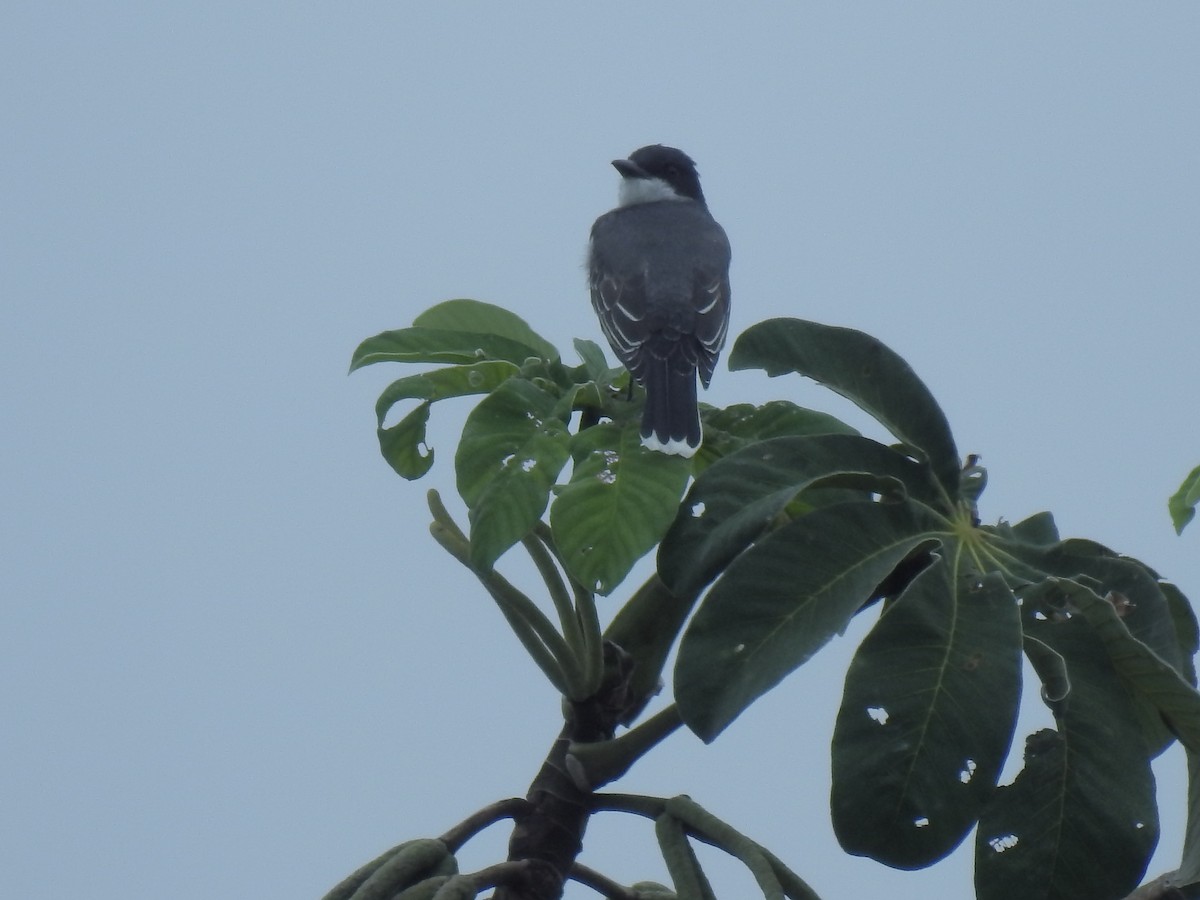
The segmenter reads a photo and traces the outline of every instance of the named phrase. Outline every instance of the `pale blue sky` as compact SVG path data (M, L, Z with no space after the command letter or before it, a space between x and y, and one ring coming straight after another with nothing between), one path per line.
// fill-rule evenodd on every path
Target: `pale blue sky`
M401 369L344 374L355 343L449 297L472 296L513 308L564 349L575 335L599 340L581 272L588 227L616 198L612 159L650 141L677 144L698 160L708 200L733 242L734 333L767 316L794 315L868 330L907 357L945 408L961 450L982 453L992 476L981 510L988 522L1053 509L1064 535L1087 536L1141 558L1200 598L1200 531L1173 535L1164 500L1200 456L1197 335L1200 276L1200 7L1194 3L638 4L190 3L54 4L9 0L0 11L0 372L3 565L0 569L1 897L316 897L362 861L403 838L438 833L483 803L524 791L557 728L557 702L472 581L427 537L424 490L435 485L453 499L451 453L465 405L437 410L430 436L441 457L425 483L401 482L377 456L373 398ZM925 873L899 873L839 853L827 822L828 743L852 638L836 642L708 747L680 733L632 772L624 789L688 794L774 849L830 900L882 890L897 898L970 896L969 856L961 854ZM625 880L666 879L647 825L596 819L583 859ZM721 369L707 398L718 404L783 396L840 414L846 407L810 384ZM1182 838L1182 762L1174 750L1158 764L1164 825L1157 871L1171 866ZM749 896L750 880L721 866L716 877L726 896ZM483 865L503 848L500 834L465 854L467 868Z

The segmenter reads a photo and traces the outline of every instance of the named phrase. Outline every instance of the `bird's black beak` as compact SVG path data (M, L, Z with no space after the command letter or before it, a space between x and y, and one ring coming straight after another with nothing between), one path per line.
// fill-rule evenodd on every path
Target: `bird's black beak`
M617 170L623 178L644 178L648 177L647 173L638 165L628 159L617 159L612 161L612 164Z

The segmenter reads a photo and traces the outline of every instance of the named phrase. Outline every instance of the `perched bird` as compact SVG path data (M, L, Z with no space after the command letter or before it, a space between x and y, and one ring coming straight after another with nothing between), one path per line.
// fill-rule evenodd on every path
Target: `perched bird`
M621 175L617 207L598 218L592 227L588 263L591 299L603 331L615 354L647 392L641 430L642 443L653 450L689 457L699 448L702 436L697 401L696 375L707 389L727 333L730 310L729 268L731 251L726 234L707 209L694 160L678 149L652 144L612 163Z

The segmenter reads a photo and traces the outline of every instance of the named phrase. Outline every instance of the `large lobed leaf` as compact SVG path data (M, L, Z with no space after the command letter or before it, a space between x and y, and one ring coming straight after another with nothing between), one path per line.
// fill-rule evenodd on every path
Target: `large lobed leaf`
M868 856L894 867L912 869L927 866L948 854L968 834L993 791L1011 742L1019 701L1021 678L1021 631L1016 599L998 574L982 577L964 569L961 553L936 558L887 609L857 651L849 669L833 739L832 819L839 842L848 853Z
M1190 752L1200 753L1200 693L1173 667L1142 641L1133 636L1125 623L1127 602L1123 596L1111 593L1103 598L1084 585L1061 579L1047 579L1050 584L1068 597L1072 609L1078 611L1091 626L1104 647L1115 669L1136 694L1138 700L1151 704L1168 725L1173 733Z
M427 400L419 404L396 425L386 428L378 428L377 433L381 454L396 473L407 480L416 480L428 472L434 462L434 450L426 444L426 430L432 402Z
M925 467L875 441L855 435L824 434L808 436L782 437L754 443L722 459L705 470L689 492L660 548L659 575L677 595L687 596L702 588L766 529L769 523L803 490L822 483L889 495L895 499L909 495L929 500L935 492Z
M1184 896L1194 897L1200 894L1200 753L1188 752L1188 810L1183 852L1178 875L1178 883L1189 890Z
M1142 565L1092 541L1070 539L1043 546L1015 543L1008 545L1011 556L1041 575L1028 579L1038 585L1039 596L1053 596L1062 607L1055 615L1070 615L1079 611L1085 594L1074 590L1045 593L1056 584L1046 576L1079 583L1082 587L1121 604L1121 626L1166 665L1187 680L1194 677L1184 635L1179 632L1180 627L1194 621L1186 602L1181 607L1168 601L1163 585ZM1174 738L1153 699L1131 682L1133 707L1143 726L1143 738L1157 756ZM1091 621L1098 624L1094 609Z
M778 318L755 324L738 338L729 357L730 369L762 368L771 376L794 372L811 378L842 395L873 416L895 436L927 460L949 498L958 497L960 461L947 421L929 390L902 358L875 338L856 330L789 318Z
M1166 599L1169 613L1171 617L1179 643L1183 664L1180 669L1180 673L1189 684L1195 686L1197 682L1197 675L1195 667L1195 657L1200 648L1200 623L1190 602L1178 587L1173 583L1160 580L1157 585Z
M524 319L502 307L471 299L451 299L438 304L423 312L412 323L418 327L492 335L521 344L532 349L537 357L547 360L557 359L559 355L557 349L532 329Z
M948 522L927 508L908 500L895 503L853 502L817 510L769 533L739 556L712 587L683 636L675 672L675 696L685 723L705 741L711 741L757 698L769 690L843 629L880 583L914 548L948 538Z
M566 422L558 416L559 400L527 380L512 378L502 384L478 404L468 417L455 459L458 490L469 508L471 563L479 569L490 569L498 557L528 533L546 509L549 494L569 456Z
M699 474L716 461L756 442L786 436L833 434L859 434L855 429L831 415L802 407L788 401L777 400L758 405L746 403L732 405L724 408L700 407L704 429L704 440L694 461L694 472Z
M639 426L633 421L622 428L610 422L585 429L570 439L574 466L571 481L561 489L551 508L551 524L555 542L566 568L575 579L590 590L605 596L621 583L634 564L657 544L671 522L691 471L688 460L651 451L642 446Z
M580 358L586 376L598 385L606 386L621 373L622 369L609 367L607 360L601 347L593 341L575 338L573 344Z
M1096 542L1079 539L1067 539L1040 549L1014 548L1014 554L1048 575L1091 582L1102 594L1116 592L1130 601L1123 613L1124 623L1132 634L1150 647L1177 670L1182 670L1185 663L1175 622L1169 605L1158 580L1145 566L1130 558L1121 556Z
M427 422L431 405L435 401L452 397L490 392L519 371L515 365L506 361L488 361L467 365L447 367L396 380L383 391L376 404L378 438L383 456L397 473L410 480L423 476L434 462L434 451L425 444ZM406 399L421 399L421 403L397 424L386 428L382 424L395 404Z
M519 365L531 357L548 360L558 359L557 350L530 328L522 318L500 307L474 300L457 299L443 302L424 312L415 319L412 327L384 332L362 342L352 356L350 371L378 362L471 363L487 360L504 360Z
M519 373L517 365L507 361L487 361L468 365L452 366L402 378L389 385L381 394L376 403L376 413L378 424L381 428L389 412L396 403L408 399L418 399L432 402L449 398L476 394L489 393L509 378Z
M979 900L1010 900L1013 896L1035 900L1114 900L1125 896L1140 880L1159 836L1150 752L1136 711L1098 635L1083 616L1049 617L1027 598L1023 608L1026 633L1062 657L1070 674L1070 693L1053 707L1058 727L1031 735L1026 741L1024 767L1012 785L999 788L979 821L976 848L976 887Z
M489 360L503 360L519 365L529 358L538 356L537 351L526 345L501 336L487 333L476 333L418 327L412 327L382 333L362 342L352 356L351 371L380 362L452 364L466 364Z
M557 351L517 315L493 305L464 298L442 302L418 316L410 328L388 331L363 341L353 354L350 371L378 362L428 363L449 365L444 368L397 380L384 390L376 404L380 450L391 467L405 479L417 479L427 473L434 460L434 451L426 445L426 428L432 403L445 398L488 393L520 371L519 367L531 358L549 361L557 360ZM393 405L408 398L422 401L396 424L385 429L384 422Z

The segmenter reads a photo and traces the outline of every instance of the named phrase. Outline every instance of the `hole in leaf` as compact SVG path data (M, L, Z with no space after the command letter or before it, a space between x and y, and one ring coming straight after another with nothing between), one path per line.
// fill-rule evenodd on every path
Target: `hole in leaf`
M692 517L697 518L703 516L705 509L705 505L703 501L699 501L691 506L690 513Z
M977 767L975 761L971 759L967 759L963 768L959 774L960 781L964 784L968 784L972 779Z
M915 827L920 828L928 827L930 825L930 821L927 817L921 816L914 819L913 823Z
M886 724L889 718L887 710L881 707L868 707L867 712L868 716L873 720L882 725Z
M1002 853L1018 845L1020 839L1014 834L1009 833L1005 835L991 838L987 841L988 845L997 853Z

